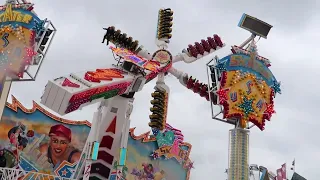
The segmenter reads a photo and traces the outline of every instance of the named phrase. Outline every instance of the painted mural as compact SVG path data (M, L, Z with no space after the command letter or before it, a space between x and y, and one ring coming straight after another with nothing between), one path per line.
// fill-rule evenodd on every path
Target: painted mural
M55 176L60 176L65 178L69 178L80 171L76 171L78 163L84 163L85 154L82 153L91 125L88 121L72 121L60 118L53 115L33 101L33 109L27 109L14 97L12 97L12 103L7 103L0 124L1 129L0 134L0 167L17 168L22 169L28 173L22 176L20 179L30 180L39 178L37 173L42 173L41 177L45 179L51 179ZM116 171L118 162L114 162L113 171L109 180L178 180L189 180L190 169L193 168L193 162L190 160L189 155L192 147L190 143L183 142L183 136L180 130L175 129L167 124L165 132L157 132L155 136L149 132L136 136L134 133L135 128L131 128L129 132L128 148L126 165L120 173Z
M187 180L189 179L190 169L193 168L193 162L190 160L189 155L192 147L191 144L184 142L180 142L171 131L167 131L163 133L160 133L156 136L152 135L148 132L138 136L134 135L134 129L136 128L131 128L127 147L128 149L126 164L126 167L122 169L122 172L120 178L118 172L118 178L116 171L117 167L116 163L115 163L113 172L110 179L113 180L119 179L126 180ZM163 140L163 137L165 137L167 141Z
M72 121L60 118L51 114L34 102L33 103L33 109L26 109L16 98L12 97L12 104L8 103L4 110L0 125L1 129L0 134L0 143L1 149L4 153L4 158L6 162L1 164L0 165L12 168L20 168L28 172L36 172L69 178L73 175L74 171L79 160L87 138L90 131L90 123L87 121Z

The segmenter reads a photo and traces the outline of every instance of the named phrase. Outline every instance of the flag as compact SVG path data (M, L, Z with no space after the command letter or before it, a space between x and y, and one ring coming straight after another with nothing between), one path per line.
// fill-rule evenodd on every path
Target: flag
M295 164L295 158L292 163L291 171L292 170L294 170Z
M281 168L279 169L277 169L277 174L276 179L279 180L284 180L282 176L282 172Z
M286 174L286 164L287 163L283 164L281 168L282 172L282 177L283 179L287 179Z
M286 180L287 179L286 174L286 164L283 164L281 168L277 169L277 180Z

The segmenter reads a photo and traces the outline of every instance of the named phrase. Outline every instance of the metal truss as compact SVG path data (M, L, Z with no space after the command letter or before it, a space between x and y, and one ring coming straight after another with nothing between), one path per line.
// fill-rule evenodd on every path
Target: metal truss
M7 81L35 81L36 78L44 60L47 53L50 47L57 30L50 20L46 19L44 21L44 31L42 35L37 43L35 43L34 50L37 54L38 55L34 56L30 65L27 65L24 71L23 78L19 78L19 77L7 79ZM45 45L41 45L41 44L45 38L49 38L48 39ZM48 31L51 31L51 34L47 37L45 37ZM18 1L18 3L22 3L20 2Z
M216 93L220 88L220 82L219 73L217 69L214 67L216 66L219 59L218 56L216 56L206 64L208 82L208 86L209 96L211 108L211 113L212 119L237 126L239 125L238 119L227 119L219 118L220 115L223 114L224 110L222 105L218 105L218 103L212 101L211 95L210 91L217 95ZM257 36L253 34L238 47L242 47L241 48L245 46L253 40ZM252 123L248 123L247 128L248 129L252 129L255 125ZM219 106L219 110L216 112L215 108L213 108L217 106ZM216 101L219 102L219 96Z
M226 123L230 124L235 125L237 124L237 120L233 119L223 119L218 117L222 114L224 110L222 105L217 105L217 103L212 101L215 98L211 98L211 92L212 92L217 95L216 93L220 88L220 83L218 75L219 71L215 68L214 68L217 63L218 59L219 60L218 56L215 56L215 58L211 60L206 64L207 68L208 87L210 103L211 107L211 113L212 119ZM219 106L219 108L218 112L215 112L215 106ZM219 97L217 97L217 102L219 102Z

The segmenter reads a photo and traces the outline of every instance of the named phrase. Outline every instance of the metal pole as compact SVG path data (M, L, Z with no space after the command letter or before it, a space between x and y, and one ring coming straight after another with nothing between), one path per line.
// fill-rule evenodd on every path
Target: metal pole
M251 34L251 36L238 47L242 48L255 38L257 36L255 34Z
M214 117L213 106L212 101L211 98L212 100L211 96L210 87L213 86L209 83L211 83L209 75L210 75L209 72L209 66L208 65L213 59L207 63L206 66L207 73L208 85L209 99L211 107L211 116Z
M288 178L287 167L287 163L286 166L286 180L288 180Z
M6 81L6 76L4 76L4 78L0 81L2 88L1 86L0 93L0 117L2 117L3 111L5 108L7 100L8 95L10 91L11 85L12 83L10 79L10 81Z
M36 78L42 65L42 62L46 55L49 49L53 39L57 30L54 26L51 21L48 21L49 24L47 25L46 29L50 28L49 27L50 24L53 29L53 33L52 31L53 34L48 45L47 46L47 50L46 48L45 53L42 53L43 55L42 59L39 63L38 68L34 76L34 80ZM40 45L39 43L37 49L39 49ZM42 42L43 36L40 41L38 42Z

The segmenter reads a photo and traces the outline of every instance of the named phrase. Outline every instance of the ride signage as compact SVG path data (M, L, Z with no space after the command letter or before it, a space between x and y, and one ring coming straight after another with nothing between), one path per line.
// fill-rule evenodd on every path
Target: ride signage
M271 87L276 80L274 76L268 67L262 61L258 60L256 60L253 54L248 55L240 54L234 54L225 57L218 62L224 66L225 66L226 71L235 71L239 70L242 71L246 71L254 74L255 76L263 78L267 83Z
M43 25L44 23L32 12L28 10L28 6L20 6L8 3L4 6L2 11L0 11L0 35L1 39L0 54L0 67L2 71L1 76L9 76L13 78L22 78L25 66L29 65L33 57L37 54L34 50L35 40L36 35L44 28Z
M219 99L219 104L224 106L224 118L235 118L240 120L241 127L245 128L249 120L262 130L264 130L265 120L269 120L274 112L275 114L273 100L276 92L280 93L280 85L275 78L265 62L257 58L256 48L255 50L254 46L248 54L237 53L225 57L217 62L216 68L222 73L220 88L217 92Z
M0 11L0 23L1 25L5 25L22 26L28 29L35 29L33 28L39 25L37 24L41 24L42 20L39 19L39 17L29 10L15 5L9 4L7 4L4 10Z

